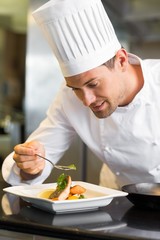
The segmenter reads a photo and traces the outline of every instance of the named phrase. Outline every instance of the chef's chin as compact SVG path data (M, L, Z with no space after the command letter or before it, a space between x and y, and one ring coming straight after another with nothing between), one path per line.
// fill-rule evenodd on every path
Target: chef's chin
M106 109L102 111L94 111L92 110L95 116L100 119L106 118L110 116L115 110L116 109Z
M110 115L108 113L104 113L103 111L94 112L93 110L94 115L98 118L100 119L105 118L106 118Z

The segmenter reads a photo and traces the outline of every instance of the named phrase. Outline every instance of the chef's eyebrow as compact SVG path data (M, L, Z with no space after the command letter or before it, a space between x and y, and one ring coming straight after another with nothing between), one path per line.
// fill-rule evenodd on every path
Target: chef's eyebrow
M96 78L91 78L91 79L84 83L82 86L84 86L88 84L94 80L98 79ZM70 88L78 88L80 87L76 87L69 85L67 82L66 86Z

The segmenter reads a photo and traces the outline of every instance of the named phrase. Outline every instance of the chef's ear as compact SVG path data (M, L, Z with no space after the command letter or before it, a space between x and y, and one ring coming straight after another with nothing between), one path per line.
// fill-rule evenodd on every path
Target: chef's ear
M115 63L117 67L121 68L121 70L125 71L128 64L128 55L127 51L123 48L121 48L121 49L117 51L115 58Z

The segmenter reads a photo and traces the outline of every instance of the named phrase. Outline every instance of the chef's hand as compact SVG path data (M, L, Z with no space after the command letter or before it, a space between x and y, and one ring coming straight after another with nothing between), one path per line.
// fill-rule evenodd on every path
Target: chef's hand
M42 170L43 171L45 164L45 160L35 155L37 154L41 154L39 155L45 156L45 151L44 146L37 141L33 141L29 142L26 142L22 144L19 144L14 147L14 152L15 150L13 157L17 165L20 170L21 177L25 180L29 180L34 178L41 174Z

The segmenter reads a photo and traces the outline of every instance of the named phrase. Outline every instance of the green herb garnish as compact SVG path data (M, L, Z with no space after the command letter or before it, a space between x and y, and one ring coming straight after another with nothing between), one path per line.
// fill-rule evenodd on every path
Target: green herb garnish
M63 173L58 177L57 182L57 189L60 190L66 189L65 188L67 184L67 175L66 175Z
M72 164L68 166L71 170L76 170L76 166L73 164Z
M85 196L81 194L79 197L79 199L84 199L85 197Z

